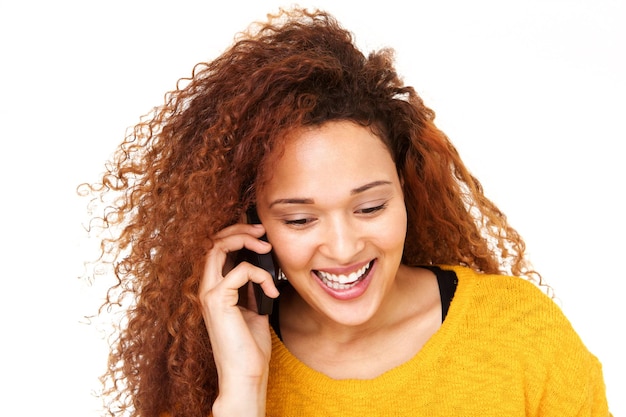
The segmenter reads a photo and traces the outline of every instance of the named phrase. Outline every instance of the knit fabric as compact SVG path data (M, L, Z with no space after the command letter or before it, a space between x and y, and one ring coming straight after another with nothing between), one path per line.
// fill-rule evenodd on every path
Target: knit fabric
M446 319L439 330L411 360L375 378L366 380L334 380L306 366L291 354L274 333L267 402L267 417L290 416L297 417L320 416L362 417L367 416L481 416L539 416L544 417L609 416L600 362L586 348L558 306L532 283L519 278L494 275L482 275L463 267L441 267L454 270L458 277L458 287Z

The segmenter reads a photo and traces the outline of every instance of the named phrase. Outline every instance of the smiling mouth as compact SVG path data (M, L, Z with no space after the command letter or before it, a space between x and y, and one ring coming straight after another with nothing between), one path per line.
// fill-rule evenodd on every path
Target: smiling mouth
M337 275L326 272L314 270L314 272L327 287L336 290L346 290L355 286L367 276L375 260L373 260L358 270L348 275Z

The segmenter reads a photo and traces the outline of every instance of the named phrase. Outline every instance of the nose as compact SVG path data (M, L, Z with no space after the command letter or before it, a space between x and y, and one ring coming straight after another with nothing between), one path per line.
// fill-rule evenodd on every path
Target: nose
M329 219L323 229L324 233L320 247L320 252L326 257L333 260L339 264L348 264L354 261L355 256L362 251L365 245L362 234L362 230L356 222L344 216L336 216Z

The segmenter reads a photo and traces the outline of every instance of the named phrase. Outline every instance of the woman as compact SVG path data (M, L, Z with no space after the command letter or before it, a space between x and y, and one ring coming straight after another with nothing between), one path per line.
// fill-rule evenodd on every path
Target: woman
M355 47L350 34L326 13L292 9L250 28L232 47L212 62L199 64L186 84L168 95L166 103L136 127L120 147L100 186L91 188L104 194L120 192L115 207L103 217L105 227L121 226L119 235L103 243L103 261L113 259L119 284L110 291L106 307L131 302L111 353L105 388L111 415L125 411L134 416L195 416L422 415L437 416L466 415L609 416L600 364L582 343L553 301L540 291L541 280L526 261L524 242L464 165L452 144L434 124L434 114L409 86L404 86L394 69L392 51L384 50L365 56ZM265 270L240 257L246 250L273 258L277 269ZM255 287L274 301L271 314L258 314ZM261 224L249 224L245 214L258 215Z

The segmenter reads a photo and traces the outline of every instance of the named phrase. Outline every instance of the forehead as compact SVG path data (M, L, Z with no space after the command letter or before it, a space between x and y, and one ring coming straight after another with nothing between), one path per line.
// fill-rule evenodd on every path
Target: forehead
M319 126L298 128L285 137L280 149L267 162L264 168L266 175L261 188L274 190L278 187L304 187L308 184L327 181L327 187L332 187L340 181L347 181L353 184L374 177L385 177L394 176L396 169L389 151L384 143L371 129L349 121L332 121Z
M338 157L348 161L354 154L358 155L369 153L388 152L381 139L368 127L362 126L350 121L332 121L319 126L301 128L293 132L286 138L283 154L280 158L284 161L294 158L301 162L306 162L317 159Z

